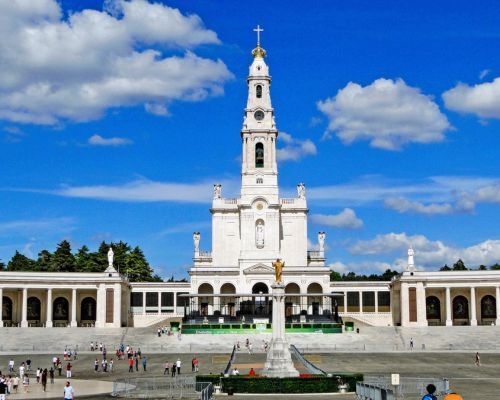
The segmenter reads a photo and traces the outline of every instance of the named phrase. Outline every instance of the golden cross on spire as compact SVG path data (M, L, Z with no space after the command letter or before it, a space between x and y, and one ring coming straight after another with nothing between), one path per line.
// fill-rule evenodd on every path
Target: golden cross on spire
M260 33L264 31L260 26L261 25L257 25L257 27L252 30L255 32L257 32L257 46L260 46Z

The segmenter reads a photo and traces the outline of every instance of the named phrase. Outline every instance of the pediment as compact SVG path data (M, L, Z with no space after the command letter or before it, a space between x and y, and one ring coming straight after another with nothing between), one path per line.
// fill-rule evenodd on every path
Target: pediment
M243 270L243 273L247 275L250 274L274 274L274 268L270 266L263 264L259 263L259 264L254 265Z

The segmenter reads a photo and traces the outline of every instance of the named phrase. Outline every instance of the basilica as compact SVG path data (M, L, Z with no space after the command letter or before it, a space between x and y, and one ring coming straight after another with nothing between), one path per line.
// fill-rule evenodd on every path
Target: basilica
M238 198L224 198L222 185L214 184L211 211L212 218L212 237L211 250L202 250L203 239L198 231L193 234L193 264L189 271L190 282L130 282L116 271L111 258L107 271L99 273L0 272L0 326L31 327L96 327L149 326L164 324L186 327L190 326L233 329L244 328L251 329L260 324L270 329L270 289L274 279L273 261L280 260L284 263L283 276L286 296L285 309L288 329L311 329L325 333L340 331L349 323L377 326L494 325L500 324L500 271L462 271L426 272L415 270L413 249L409 249L407 269L389 282L330 282L330 271L325 262L325 232L317 232L316 251L308 250L308 218L307 192L304 183L298 183L296 197L280 198L276 146L278 131L271 99L271 76L259 38L247 76L248 95L241 132L241 192Z

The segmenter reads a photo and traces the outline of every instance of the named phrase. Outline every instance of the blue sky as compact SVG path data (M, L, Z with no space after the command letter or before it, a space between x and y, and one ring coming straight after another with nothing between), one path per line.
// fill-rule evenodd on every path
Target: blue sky
M43 248L53 249L61 239L69 239L75 249L85 243L94 250L101 240L123 240L143 248L150 262L162 276L186 277L192 254L192 231L202 232L201 248L210 250L210 203L212 183L222 182L225 197L238 196L239 177L240 131L247 92L246 77L256 39L252 30L257 23L263 26L262 42L272 74L272 99L281 136L280 187L283 196L293 196L297 182L305 181L310 211L309 236L313 248L318 230L327 231L328 263L338 271L377 272L387 267L400 269L409 243L415 247L418 267L432 270L461 257L471 267L500 261L499 212L500 196L499 123L500 115L500 3L483 0L480 7L467 1L401 2L340 1L296 2L173 1L154 3L145 0L71 1L36 0L22 5L0 0L0 62L3 67L0 89L0 260L8 261L16 249L33 258Z

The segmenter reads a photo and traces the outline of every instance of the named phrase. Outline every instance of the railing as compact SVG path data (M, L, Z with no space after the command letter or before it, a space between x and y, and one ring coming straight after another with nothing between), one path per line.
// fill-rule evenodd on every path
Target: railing
M324 252L318 251L309 251L307 252L308 258L324 258Z
M291 345L290 348L293 355L303 364L310 374L317 375L326 375L326 372L317 367L305 358L301 352L297 349L295 345Z
M210 400L213 398L214 388L213 384L209 382L196 382L196 390L200 395L200 400Z
M113 397L134 398L134 399L141 398L181 398L196 395L196 383L194 377L176 377L171 380L167 380L163 378L147 378L125 379L120 379L113 382L113 390L111 394Z
M295 200L297 199L294 198L281 198L280 201L281 204L295 204Z
M226 367L224 371L224 374L228 374L230 370L232 365L234 362L236 355L236 344L233 348L230 358Z
M361 400L403 399L416 397L420 398L426 394L426 389L427 385L432 384L437 388L435 396L441 396L450 392L449 383L448 379L443 378L439 379L434 378L414 377L400 377L399 385L392 385L391 376L365 376L363 382L357 384L356 389L357 398ZM372 392L376 395L380 394L381 397L370 397L366 394ZM366 393L363 398L358 395L358 389ZM393 397L388 397L388 393L391 393ZM383 397L384 391L387 397Z
M356 396L357 400L395 400L394 393L393 391L388 389L382 388L369 384L362 382L356 382Z
M238 198L224 198L223 201L224 199L224 204L237 204L238 202Z

